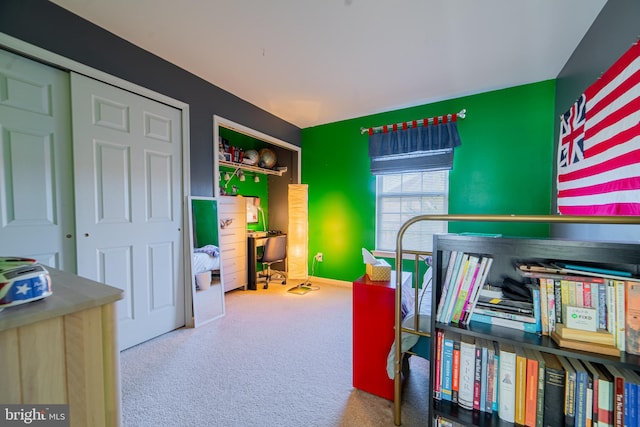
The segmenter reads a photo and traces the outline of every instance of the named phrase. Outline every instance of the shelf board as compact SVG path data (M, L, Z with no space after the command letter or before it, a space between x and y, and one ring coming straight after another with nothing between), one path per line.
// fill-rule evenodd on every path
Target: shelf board
M250 171L267 175L281 176L288 170L285 168L281 170L268 169L250 165L222 160L219 160L219 165L229 167L235 169L239 169L247 171Z

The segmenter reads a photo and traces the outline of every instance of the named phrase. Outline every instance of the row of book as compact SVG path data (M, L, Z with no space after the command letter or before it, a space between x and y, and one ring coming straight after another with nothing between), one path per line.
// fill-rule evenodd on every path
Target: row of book
M524 276L531 279L539 295L539 305L546 308L540 312L540 332L544 335L553 335L557 328L557 324L567 324L567 307L579 307L589 309L589 313L595 317L596 331L604 340L609 341L608 334L612 340L611 345L620 350L635 354L640 354L640 282L635 280L600 277L542 273L521 271ZM594 342L594 334L584 334L584 341Z
M443 284L441 297L439 301L436 316L437 322L464 325L468 324L479 295L479 291L485 284L494 258L456 251L451 251Z
M510 343L502 343L464 335L448 330L437 330L436 339L437 346L434 381L434 399L441 401L449 401L464 409L497 414L501 420L529 427L547 426L606 427L640 426L640 375L634 370L608 364L601 364L543 352L529 348L515 347ZM440 425L449 425L445 419Z

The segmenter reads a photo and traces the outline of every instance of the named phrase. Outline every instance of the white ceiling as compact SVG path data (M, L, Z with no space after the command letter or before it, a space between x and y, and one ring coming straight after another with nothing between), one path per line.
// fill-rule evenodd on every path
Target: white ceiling
M555 78L606 2L600 0L286 0L51 0L76 14L301 128Z

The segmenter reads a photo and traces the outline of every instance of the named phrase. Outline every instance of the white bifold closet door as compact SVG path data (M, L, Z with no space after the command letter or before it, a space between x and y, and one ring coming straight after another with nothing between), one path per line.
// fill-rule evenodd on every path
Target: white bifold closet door
M17 256L30 257L45 265L71 272L75 271L75 237L74 221L71 122L69 98L69 73L42 64L0 49L0 256Z
M73 123L73 158L74 168L78 274L123 289L126 297L118 303L120 349L124 349L185 325L182 245L181 228L182 224L181 111L172 107L75 73L71 73L71 99Z

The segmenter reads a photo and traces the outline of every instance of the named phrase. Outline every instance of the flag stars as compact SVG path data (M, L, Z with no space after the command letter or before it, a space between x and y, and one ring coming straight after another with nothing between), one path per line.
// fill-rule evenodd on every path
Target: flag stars
M22 285L18 285L17 288L16 294L20 294L27 295L31 288L30 288L28 284L24 284Z

